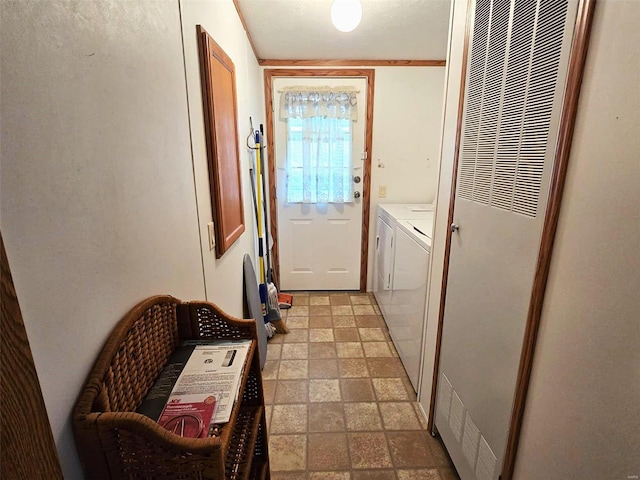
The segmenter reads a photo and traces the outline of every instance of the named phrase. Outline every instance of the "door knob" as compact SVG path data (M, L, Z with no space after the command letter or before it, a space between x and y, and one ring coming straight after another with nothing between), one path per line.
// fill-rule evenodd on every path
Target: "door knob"
M353 180L355 184L360 183L361 179L361 177L357 175L353 177Z
M453 223L450 225L450 229L452 233L454 233L460 229L459 225Z
M355 191L354 194L354 198L358 199L358 197L359 199L361 195L359 191Z

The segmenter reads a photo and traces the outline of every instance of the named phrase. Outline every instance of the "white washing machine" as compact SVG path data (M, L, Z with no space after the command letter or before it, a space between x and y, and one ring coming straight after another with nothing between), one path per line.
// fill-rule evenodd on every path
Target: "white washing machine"
M408 374L414 389L418 388L428 278L434 206L429 204L383 204L378 206L376 249L376 260L374 266L374 294L389 329L391 337Z

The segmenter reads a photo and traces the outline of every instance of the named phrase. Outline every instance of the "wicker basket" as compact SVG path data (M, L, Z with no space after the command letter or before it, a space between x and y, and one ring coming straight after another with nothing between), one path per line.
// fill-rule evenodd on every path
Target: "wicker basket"
M154 296L138 304L118 324L108 339L93 368L74 408L73 427L77 448L87 476L91 479L140 479L144 478L163 479L254 479L269 478L268 457L261 372L256 347L256 326L254 320L243 320L230 317L213 304L205 302L183 302L171 296ZM135 412L176 348L182 341L191 339L253 339L239 395L230 420L214 436L199 439L183 438L166 430L151 419Z

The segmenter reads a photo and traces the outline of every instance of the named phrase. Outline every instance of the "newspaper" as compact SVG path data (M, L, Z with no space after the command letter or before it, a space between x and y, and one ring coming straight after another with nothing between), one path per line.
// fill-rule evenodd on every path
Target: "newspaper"
M203 402L211 396L215 397L215 410L210 424L219 424L228 422L239 391L243 371L250 346L252 340L240 340L236 341L215 341L205 345L196 345L173 389L169 398L168 405L176 398L180 398L184 401L197 402Z

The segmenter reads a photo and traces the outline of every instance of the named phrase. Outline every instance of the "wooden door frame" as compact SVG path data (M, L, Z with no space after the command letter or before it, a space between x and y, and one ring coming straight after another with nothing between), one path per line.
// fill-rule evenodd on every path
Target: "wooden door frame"
M596 0L579 0L569 61L566 85L562 106L559 130L551 176L548 201L546 209L527 317L505 452L500 479L511 480L513 476L533 364L546 288L559 216L577 113L579 96L583 77ZM458 166L465 93L471 18L475 7L475 1L471 1L468 7L463 52L462 82L461 80L450 200L448 216L448 226L453 222L458 172ZM428 429L434 433L435 407L448 275L452 232L447 228L441 293L432 388L430 401Z
M373 126L373 113L375 69L306 69L289 68L285 69L264 69L265 102L266 118L267 163L269 188L270 232L273 244L271 257L273 265L274 277L279 280L278 226L277 219L276 177L274 137L273 77L352 77L365 78L367 82L367 96L365 134L365 147L366 155L363 168L363 195L361 241L360 278L360 292L366 292L368 259L370 201L371 169Z
M0 475L4 478L44 478L56 480L63 480L63 474L33 358L2 237L0 232L0 294L2 301L0 324L2 329L0 355L2 365L1 382L2 388L0 416L1 432L1 450Z

